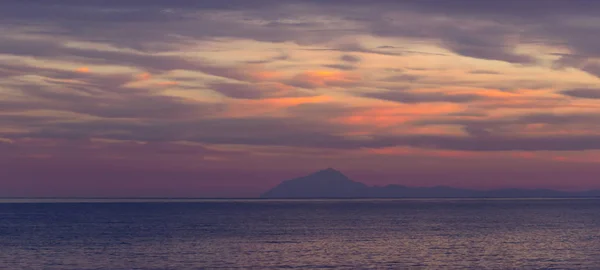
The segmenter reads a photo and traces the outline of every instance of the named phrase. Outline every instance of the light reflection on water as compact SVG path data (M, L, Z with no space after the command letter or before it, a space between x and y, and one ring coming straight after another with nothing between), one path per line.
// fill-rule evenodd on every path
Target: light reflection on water
M253 268L257 269L295 267L299 268L450 269L501 269L522 268L597 269L600 264L600 200L313 200L309 201L261 200L209 200L168 202L160 201L99 203L94 201L83 203L9 203L0 203L0 269L29 269L150 269Z

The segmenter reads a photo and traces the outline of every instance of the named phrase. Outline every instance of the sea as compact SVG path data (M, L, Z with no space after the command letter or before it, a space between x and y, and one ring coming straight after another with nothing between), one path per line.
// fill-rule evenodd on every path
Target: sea
M0 203L0 269L112 269L392 269L600 269L600 199L394 199L304 200L219 199L211 200L177 199L128 200L88 199L2 199Z

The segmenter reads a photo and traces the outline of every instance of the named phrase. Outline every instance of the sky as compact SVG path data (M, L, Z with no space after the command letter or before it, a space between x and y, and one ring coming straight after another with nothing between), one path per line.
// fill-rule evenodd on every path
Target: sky
M280 182L331 166L368 185L449 186L482 189L515 187L571 190L600 189L600 0L517 1L439 0L403 1L381 0L250 0L174 0L86 1L4 0L0 6L0 196L142 196L249 197L257 195Z

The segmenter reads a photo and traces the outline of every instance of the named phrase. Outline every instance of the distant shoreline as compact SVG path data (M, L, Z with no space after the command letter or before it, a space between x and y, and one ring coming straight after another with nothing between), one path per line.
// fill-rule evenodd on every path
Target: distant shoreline
M595 200L600 199L600 197L505 197L452 197L454 198L444 197L416 198L187 198L161 197L111 198L82 198L66 197L46 198L4 197L0 199L0 204L11 204L44 203L192 203L215 202L264 202L271 201L294 202L327 201L433 201L508 201L531 200Z

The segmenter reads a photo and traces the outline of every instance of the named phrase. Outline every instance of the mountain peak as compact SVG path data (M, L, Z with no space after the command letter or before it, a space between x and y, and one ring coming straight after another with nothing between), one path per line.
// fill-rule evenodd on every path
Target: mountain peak
M330 168L323 169L312 174L311 175L321 174L334 175L342 175L344 174L334 168L328 167Z
M364 192L367 186L362 183L353 181L339 171L332 168L327 168L302 177L301 177L284 181L279 185L263 194L263 197L354 197L358 196Z

